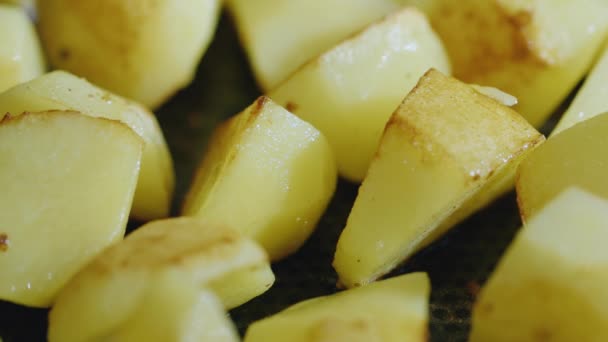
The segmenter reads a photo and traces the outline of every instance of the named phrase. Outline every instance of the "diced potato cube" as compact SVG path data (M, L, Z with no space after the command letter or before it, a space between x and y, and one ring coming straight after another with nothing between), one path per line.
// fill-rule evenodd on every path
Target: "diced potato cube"
M228 293L224 288L219 294L228 294L231 301L240 304L266 291L274 280L274 276L269 280L251 273L252 268L269 270L267 254L255 242L226 227L204 223L200 220L184 217L152 222L138 229L122 242L107 249L85 268L79 272L61 292L49 315L49 341L87 341L93 338L121 332L121 327L137 316L138 308L145 306L146 290L158 272L183 272L199 289L210 285L210 289L236 286L227 281L241 280L239 293ZM253 276L234 276L241 271Z
M136 191L131 216L141 220L151 220L168 216L174 187L174 174L172 160L162 132L154 115L142 106L134 102L129 101L95 86L85 80L63 71L54 71L28 82L12 88L0 95L0 113L10 113L14 116L26 112L32 112L52 110L75 110L94 117L102 117L123 122L133 129L145 142L140 175Z
M224 123L218 128L211 139L207 153L202 162L184 203L183 214L230 226L253 238L265 248L272 260L277 260L297 250L311 234L334 193L337 175L335 163L330 147L323 135L311 125L301 120L266 97L261 97L243 112Z
M157 108L176 92L190 83L195 75L196 69L214 34L221 4L221 0L92 0L84 1L62 0L43 0L38 2L39 32L50 62L55 67L85 77L93 83L120 95L137 101L152 109Z
M544 206L568 187L575 186L608 199L608 182L606 178L608 171L608 155L601 152L608 149L608 112L578 124L552 137L544 144L526 158L521 164L518 171L517 190L518 203L522 220L526 221L541 211Z
M43 74L46 68L44 59L39 40L35 30L27 15L23 9L13 6L0 4L0 92L1 92L20 83L28 81Z
M433 31L422 13L413 8L406 8L370 26L359 34L347 40L308 63L270 93L269 96L306 121L311 123L327 137L336 157L340 174L350 180L360 182L364 177L378 145L384 127L390 116L419 79L429 68L434 67L444 72L450 71L448 58L439 39Z
M393 115L387 126L378 151L358 194L344 230L339 238L334 263L342 284L348 287L366 284L387 273L414 253L439 237L450 228L512 187L516 168L520 160L545 139L517 113L494 100L479 93L471 87L432 69L420 81Z
M10 117L6 115L0 124L0 213L0 299L30 306L43 307L50 306L56 295L75 273L107 246L122 239L136 186L143 146L143 141L127 126L115 121L91 117L73 112L46 112Z
M605 308L608 304L608 294L605 290L605 285L608 280L608 250L604 247L608 233L608 201L576 188L565 191L548 204L543 210L529 220L519 233L501 260L498 266L482 290L474 307L471 341L519 342L554 341L608 341L608 333L605 328L608 320L605 316Z
M608 79L608 48L606 48L603 54L590 73L587 77L583 85L576 95L570 106L566 112L562 117L552 133L554 135L580 122L588 119L602 113L608 112L608 82L605 81Z
M305 342L331 342L408 341L427 341L428 333L428 303L430 291L429 279L425 273L414 273L385 280L360 288L348 290L329 296L316 298L299 303L275 315L253 323L248 329L245 336L245 342L269 342L278 341Z
M227 5L233 16L241 39L258 83L263 90L270 90L290 75L301 65L367 25L398 8L402 0L244 0L228 0Z
M604 0L492 0L485 1L472 0L406 0L408 4L416 5L428 15L432 25L443 41L450 57L455 77L466 82L496 87L518 98L519 102L515 109L534 126L540 126L573 89L589 69L608 31L608 2Z
M202 290L186 276L173 272L161 272L152 277L148 283L139 305L127 322L120 326L116 331L104 336L104 340L116 342L152 341L191 342L237 342L239 338L235 328L219 301L214 294L206 290ZM57 337L55 341L63 341L62 338Z

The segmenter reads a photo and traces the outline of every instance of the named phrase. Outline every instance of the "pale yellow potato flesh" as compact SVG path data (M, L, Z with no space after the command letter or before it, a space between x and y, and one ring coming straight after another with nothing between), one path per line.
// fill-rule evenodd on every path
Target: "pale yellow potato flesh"
M389 272L417 251L442 235L450 228L512 187L517 163L545 138L511 109L481 94L468 85L431 69L406 98L387 124L380 146L361 187L338 243L333 264L343 285L350 287L364 285Z
M306 121L311 123L327 137L336 157L340 174L349 180L359 182L364 178L377 147L384 127L390 116L424 73L432 66L448 74L450 69L448 58L439 39L433 31L422 13L413 8L405 8L370 26L362 32L338 45L302 67L278 87L269 93L270 97Z
M0 4L4 4L2 3L9 4L18 5L26 7L32 7L36 4L34 4L34 0L0 0Z
M29 113L13 118L6 116L0 123L0 185L2 192L0 199L0 268L2 272L0 279L0 299L28 306L49 307L57 294L76 272L107 246L122 239L136 186L143 146L143 141L127 126L115 121L85 116L77 112Z
M210 289L220 298L223 305L226 309L231 309L240 306L251 299L264 293L274 284L275 278L274 273L267 263L256 265L249 268L239 269L218 279L210 280L207 286Z
M278 341L305 342L355 342L428 341L428 303L430 292L430 284L428 276L424 273L413 273L381 281L364 287L348 290L329 296L316 298L299 303L277 314L253 323L248 329L244 338L244 342L269 342Z
M129 320L119 327L116 331L94 340L99 341L127 342L142 341L191 342L236 342L240 340L237 332L217 297L210 291L201 289L186 276L175 272L160 272L151 278L145 290L139 305Z
M49 341L69 342L84 341L118 332L121 327L134 317L138 309L144 302L146 288L157 272L182 272L200 288L211 284L210 289L232 286L233 284L221 285L232 279L239 279L233 275L240 270L250 274L251 268L258 266L269 269L268 257L261 247L254 242L234 230L222 226L205 223L201 220L184 217L157 221L146 224L125 238L122 242L107 249L86 267L79 272L61 292L49 316ZM238 294L260 294L268 289L269 285L263 277L253 276L249 278L241 277L241 287L250 287L228 297L234 303ZM252 298L240 298L240 304ZM257 282L261 278L265 282Z
M264 247L273 261L284 257L298 249L311 234L335 191L337 175L335 161L326 138L310 124L303 121L266 97L260 97L255 103L217 128L209 144L208 150L199 168L184 203L183 214L230 226L253 238Z
M534 126L540 126L556 109L590 68L606 36L608 28L608 2L601 0L483 0L406 0L408 4L417 6L429 16L432 25L444 43L452 63L454 77L466 82L496 87L518 98L519 102L515 109Z
M527 222L508 249L479 295L474 307L472 330L470 341L520 342L553 341L608 341L606 308L608 304L608 294L605 290L605 285L608 280L608 250L604 247L608 233L608 201L577 188L570 188L555 198L542 210Z
M271 90L305 63L366 26L397 9L404 0L255 0L227 0L227 6L233 16L239 35L260 88L265 91Z
M106 118L123 122L136 132L145 141L140 174L130 216L143 221L168 217L175 183L172 158L160 127L154 115L141 105L111 93L67 72L61 71L55 71L14 87L0 94L0 113L10 113L14 116L26 112L34 112L52 110L75 110L90 116Z
M521 164L518 171L518 177L516 186L518 203L521 216L524 222L540 212L546 204L568 187L575 186L601 197L608 199L608 157L604 151L608 150L608 113L591 118L575 125L552 137L544 144L528 156Z
M567 129L578 123L593 117L602 113L608 112L608 80L608 48L605 48L603 54L590 72L580 90L577 92L575 97L568 109L564 114L551 134L554 135Z
M46 68L45 60L38 37L35 30L26 13L23 9L10 5L0 4L0 92L16 85L30 80L43 74Z
M46 0L38 2L39 32L50 62L55 67L85 77L93 83L120 95L137 101L152 109L157 108L176 92L190 83L193 78L200 59L213 37L220 9L220 0L94 0L84 1L62 0Z

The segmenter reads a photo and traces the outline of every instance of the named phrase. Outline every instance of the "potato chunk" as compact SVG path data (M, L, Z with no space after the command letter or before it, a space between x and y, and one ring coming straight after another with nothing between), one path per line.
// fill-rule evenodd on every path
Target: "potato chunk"
M1 92L20 83L28 81L44 73L46 66L38 37L33 26L24 10L20 8L12 6L0 4L0 92Z
M269 96L303 119L311 123L327 137L336 157L340 174L350 180L360 182L364 177L378 145L383 129L391 114L424 73L432 66L446 73L450 70L448 58L439 39L433 31L422 13L413 8L406 8L370 26L359 34L343 42L302 67L286 81L270 92Z
M58 292L81 267L85 265L107 246L123 237L138 177L143 141L127 126L115 121L91 117L72 112L46 112L13 117L5 116L0 125L0 221L0 299L30 306L45 307L50 305Z
M536 215L529 220L519 233L501 260L498 266L482 290L474 307L471 341L524 341L608 341L608 333L605 328L608 323L608 319L605 315L605 308L608 303L608 294L605 290L605 285L608 280L608 250L604 247L608 233L608 201L576 188L570 188L558 196Z
M38 2L39 28L42 41L52 65L88 79L95 84L121 95L135 100L154 110L176 92L190 83L195 74L196 68L214 33L220 7L220 0L92 0L84 1L62 0L46 0Z
M103 341L124 342L144 341L191 342L235 342L239 341L238 335L234 326L219 301L213 293L207 290L203 290L186 276L176 272L161 272L153 275L148 283L137 308L131 317L115 331L103 337ZM64 341L61 337L57 337L55 341Z
M562 117L552 133L554 135L571 127L582 121L586 120L602 113L608 112L608 82L605 81L608 79L608 48L606 48L603 54L590 73L568 109Z
M230 226L252 237L264 247L272 260L277 260L297 250L311 234L334 193L337 175L335 163L331 150L324 136L312 126L298 118L266 97L260 97L253 105L217 128L184 203L183 214Z
M568 187L575 186L608 199L608 182L606 178L608 171L608 155L602 152L608 150L608 112L580 123L550 138L546 143L528 156L521 164L518 171L517 190L518 203L522 220L526 221L541 211L544 206Z
M358 194L344 230L339 239L334 261L334 266L343 284L348 287L366 284L387 273L414 253L440 236L457 223L512 187L516 167L521 159L544 138L517 113L492 99L479 93L471 87L432 69L424 76L393 115L387 126L378 151Z
M295 71L298 67L355 32L399 7L401 0L252 0L228 0L227 5L233 16L241 39L258 83L263 90L269 90L273 88Z
M253 323L246 332L245 342L269 342L276 341L309 342L341 341L356 342L427 341L428 305L430 286L428 276L423 273L414 273L385 280L360 288L348 290L329 296L316 298L299 303L275 315Z
M466 82L495 87L515 96L519 101L515 109L535 126L541 125L583 77L590 67L606 35L608 28L608 2L604 0L483 0L406 0L408 4L416 5L428 15L432 25L443 41L450 57L455 77Z
M131 215L139 220L151 220L168 216L174 187L174 174L172 160L162 132L154 115L142 106L136 103L129 101L95 86L85 80L63 71L55 71L20 85L0 94L0 113L9 113L14 116L26 112L32 112L52 110L75 110L94 117L102 117L123 122L133 129L145 142L140 174L133 204Z
M200 220L184 217L152 222L138 229L122 242L107 249L85 268L79 272L61 292L49 316L49 340L65 342L90 340L95 337L119 333L122 326L137 318L138 307L149 305L145 302L147 288L158 272L183 272L199 289L209 285L210 289L234 286L226 282L237 279L234 274L241 271L247 273L254 267L269 269L267 254L255 242L226 227L204 223ZM269 271L270 279L259 277L240 277L240 292L227 297L235 302L235 295L240 296L240 304L264 292L272 285L275 277Z

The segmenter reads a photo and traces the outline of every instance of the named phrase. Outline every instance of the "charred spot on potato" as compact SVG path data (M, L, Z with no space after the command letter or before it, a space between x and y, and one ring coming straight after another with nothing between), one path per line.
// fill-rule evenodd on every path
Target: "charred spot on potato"
M473 181L476 181L480 179L481 178L480 171L478 170L474 171L473 170L470 174L472 178Z
M475 281L471 281L466 284L466 286L468 291L472 298L476 298L478 295L481 289L481 287L479 283Z
M552 333L548 329L541 327L533 333L533 339L539 342L544 342L553 340L552 339Z
M8 112L6 113L1 117L3 118L0 118L0 123L2 123L11 119L12 115Z
M5 233L0 233L0 252L5 252L8 250L9 244L9 239L7 234Z
M68 48L64 47L60 49L58 53L58 56L61 61L68 61L71 57L71 52Z
M262 109L270 100L271 99L266 96L261 96L255 101L254 106L251 112L253 117L260 113Z
M289 112L294 113L296 112L299 106L295 103L291 101L288 101L285 106L285 107Z
M532 22L532 14L528 11L526 11L520 10L513 15L509 17L509 21L516 27L523 28L528 25Z
M493 313L494 309L494 305L491 303L485 303L480 306L480 311L484 314L489 315Z

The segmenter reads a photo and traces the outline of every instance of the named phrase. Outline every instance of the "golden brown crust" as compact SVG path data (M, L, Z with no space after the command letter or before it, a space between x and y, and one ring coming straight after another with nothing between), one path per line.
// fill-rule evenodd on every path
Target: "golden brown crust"
M9 239L8 234L4 233L0 233L0 252L4 252L8 251L9 245Z
M145 145L145 140L140 136L127 125L121 121L100 117L94 117L80 113L81 112L66 110L48 110L50 111L34 112L25 112L17 115L6 113L0 120L0 127L17 124L27 120L51 120L61 116L66 117L70 116L74 117L78 117L84 120L99 121L105 122L120 128L122 130L127 130L140 144L142 151Z

